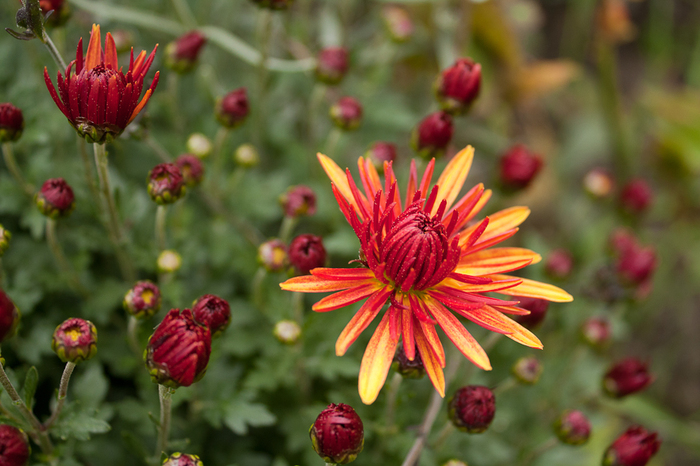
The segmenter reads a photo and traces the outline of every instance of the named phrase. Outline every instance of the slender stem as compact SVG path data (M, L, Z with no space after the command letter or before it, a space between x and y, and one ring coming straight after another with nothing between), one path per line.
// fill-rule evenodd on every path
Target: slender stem
M303 308L304 300L304 294L299 292L294 292L292 295L292 305L293 315L296 322L302 327L304 316L304 306Z
M536 458L540 456L554 447L558 444L558 440L554 437L549 439L533 450L530 454L526 456L522 463L525 466L531 464Z
M396 372L392 377L387 395L386 407L384 416L385 420L385 428L388 433L392 431L394 426L394 418L396 406L396 402L398 395L398 391L403 380L403 376Z
M268 76L267 62L269 55L272 33L272 12L267 9L260 9L259 14L258 32L259 44L260 61L258 65L258 102L256 116L256 145L262 148L262 143L265 132L265 107L267 84L267 74Z
M166 205L158 205L156 213L155 229L156 237L156 243L158 251L162 251L166 249Z
M166 452L169 434L171 419L171 413L172 395L175 390L159 384L159 393L161 413L160 418L159 432L158 437L155 455L156 457L160 456L162 452Z
M179 75L176 73L170 73L167 78L167 85L169 97L169 102L171 109L171 115L175 128L180 132L184 132L185 126L183 115L178 106L178 91Z
M127 256L123 248L124 244L123 237L116 207L111 191L109 181L107 153L104 145L95 143L93 145L95 161L97 168L101 194L108 211L109 227L110 239L112 239L119 264L124 279L129 282L134 282L136 278L136 274L132 263Z
M263 286L265 278L267 275L266 269L261 265L256 272L253 278L252 286L253 296L253 304L261 310L263 310L264 297L263 290Z
M95 202L100 202L100 194L87 150L87 143L81 136L76 136L78 141L80 157L81 157L86 183ZM100 205L99 210L103 209ZM99 219L103 219L101 215Z
M141 355L142 352L139 345L138 340L138 333L139 321L135 316L130 316L128 324L127 335L128 343L132 351L137 355Z
M33 439L40 445L42 452L48 455L53 451L53 446L46 432L40 422L28 408L13 386L6 373L2 364L0 362L0 382L12 400L14 405L19 411L22 416L33 429Z
M317 111L323 100L326 94L327 88L325 84L319 82L315 84L309 100L308 113L308 135L309 141L313 146L316 141L316 123L317 125L316 115Z
M186 0L172 0L172 3L175 10L182 23L189 28L196 28L197 22L195 17L190 7Z
M161 160L162 162L167 163L171 162L171 156L165 148L156 140L149 134L144 138L144 141L155 153Z
M48 35L44 29L42 41L48 50L57 65L62 72L66 71L67 66L60 53L53 42Z
M278 236L282 242L286 244L290 239L292 233L295 227L298 222L298 217L293 217L285 216L279 230Z
M46 227L46 234L47 242L61 272L66 278L71 287L85 298L90 293L83 287L77 274L67 259L57 238L56 229L56 220L52 218L47 218Z
M334 153L337 146L341 138L343 132L340 128L334 127L329 134L325 146L325 154L329 157L333 158Z
M224 159L222 153L227 139L230 133L230 129L222 127L217 132L214 143L212 154L212 166L214 175L220 175L222 171ZM218 181L213 177L211 177L210 181L218 193Z
M22 175L13 154L11 143L6 142L2 144L2 150L5 162L8 169L14 178L16 182L23 190L28 197L33 197L35 190L34 186L27 182Z
M69 361L66 364L61 378L57 400L57 405L49 419L44 424L44 429L49 429L58 418L63 407L67 396L68 387L72 373L76 364Z
M519 383L514 377L510 376L504 380L491 390L494 395L500 395L519 385Z
M454 432L455 428L451 421L448 420L438 434L437 438L432 445L433 450L439 450L452 433Z

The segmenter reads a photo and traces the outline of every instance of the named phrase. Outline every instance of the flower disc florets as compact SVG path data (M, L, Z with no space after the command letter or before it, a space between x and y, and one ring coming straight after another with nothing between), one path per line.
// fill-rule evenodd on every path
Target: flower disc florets
M186 454L180 453L178 452L171 455L163 461L162 466L203 466L203 462L201 461L200 457L196 455Z
M161 293L158 287L149 280L136 282L135 286L128 291L123 301L123 306L126 311L137 319L144 319L149 318L161 309L162 298Z

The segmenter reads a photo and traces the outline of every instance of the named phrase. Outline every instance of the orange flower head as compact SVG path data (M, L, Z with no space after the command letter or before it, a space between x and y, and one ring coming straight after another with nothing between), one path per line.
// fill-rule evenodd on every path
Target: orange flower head
M112 140L120 135L146 105L157 85L159 76L157 71L149 88L140 100L144 79L153 61L157 47L147 56L144 50L134 59L132 47L128 71L125 75L118 64L115 41L109 32L106 35L104 51L101 42L100 25L93 25L87 53L84 58L81 37L77 48L76 59L69 64L64 75L59 71L57 75L57 92L45 67L44 74L47 87L54 101L80 136L84 137L88 142L101 144Z
M336 343L336 354L341 356L388 304L363 356L359 378L359 392L363 402L369 404L375 400L385 381L400 339L406 356L411 361L420 357L435 388L444 397L445 353L436 328L440 328L467 358L482 369L491 370L488 356L464 326L457 315L530 347L543 348L536 336L504 314L526 315L530 312L518 306L519 301L513 297L529 297L561 302L573 300L568 293L554 286L504 274L542 260L539 255L526 249L511 247L492 247L515 234L530 212L526 207L512 207L478 221L472 221L489 199L491 193L479 184L457 200L471 165L474 152L473 147L466 147L451 160L434 186L430 188L435 160L429 162L422 178L418 177L416 166L413 161L405 197L400 196L391 162L384 162L385 183L381 183L377 170L369 159L359 158L358 163L363 192L358 187L347 169L345 173L329 158L319 153L319 160L332 182L332 188L341 210L360 240L360 268L317 268L310 270L310 275L292 278L281 284L282 289L300 292L336 292L313 305L315 312L331 311L365 299L364 303L342 332ZM489 292L496 292L507 296L504 300L483 294Z

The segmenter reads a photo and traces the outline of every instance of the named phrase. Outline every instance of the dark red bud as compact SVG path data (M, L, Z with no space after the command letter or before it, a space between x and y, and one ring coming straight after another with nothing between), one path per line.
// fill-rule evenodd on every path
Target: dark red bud
M19 323L21 315L18 309L1 288L0 290L0 343L5 340L13 336Z
M634 358L626 358L613 365L604 376L603 383L604 390L610 397L619 398L642 391L653 382L654 377L649 371L647 363Z
M362 105L354 97L342 97L330 108L330 116L334 124L339 128L347 131L357 129L361 123L363 112Z
M229 303L225 300L214 295L208 294L197 299L193 305L192 313L195 320L200 323L207 326L210 330L213 337L217 336L223 332L228 326L231 320L231 313Z
M18 140L22 134L24 127L24 121L22 112L20 109L9 103L2 103L0 106L0 143L10 142Z
M246 119L249 113L249 106L246 88L240 88L230 92L218 100L215 107L215 114L218 121L224 126L228 128L234 128L242 124Z
M160 291L156 285L150 281L146 280L137 282L135 286L128 291L123 301L123 307L129 314L139 319L145 319L150 317L160 310L162 299Z
M465 113L470 107L479 94L481 78L481 65L473 62L470 58L460 58L453 65L442 72L435 83L435 93L442 109L450 114L457 115Z
M556 421L554 425L554 430L558 438L564 443L572 445L582 445L588 441L591 431L591 426L590 422L587 418L581 411L573 410L569 410L562 413L560 417Z
M57 327L53 334L52 343L52 348L62 361L76 363L90 359L97 353L97 332L95 326L89 321L78 318L69 318Z
M500 160L499 166L500 182L505 188L515 190L524 189L530 184L542 167L543 162L540 156L533 154L524 145L516 145L507 151Z
M286 245L280 239L272 239L261 244L258 250L258 262L269 272L279 272L285 269L289 263L289 259Z
M411 141L412 146L419 156L427 159L440 156L445 152L453 136L453 127L452 118L448 113L440 111L431 114L424 118L412 132Z
M564 249L556 249L550 253L546 260L544 265L545 271L551 278L561 280L566 278L570 275L573 268L574 262L572 254L568 251Z
M35 197L35 202L42 214L52 218L56 218L68 216L73 210L75 206L75 197L72 189L63 178L48 179L42 186L40 190Z
M177 165L172 163L164 163L158 165L151 170L148 175L148 184L147 189L150 196L153 201L161 205L173 203L179 199L184 195L186 190L185 181L181 172Z
M364 447L364 431L362 421L353 408L345 404L339 404L331 404L320 413L309 432L313 447L317 454L328 463L346 464L355 460Z
M347 72L348 68L348 52L345 48L339 47L329 47L320 52L317 60L316 75L317 79L322 82L331 85L338 84L343 78Z
M537 383L543 371L543 366L537 358L533 357L524 357L519 359L518 359L512 368L512 372L516 379L523 384L529 385L533 385Z
M314 191L307 186L301 185L297 185L289 188L285 193L280 196L279 200L284 210L285 216L295 218L304 215L310 216L316 213L316 197Z
M199 55L202 48L206 42L206 37L198 31L192 31L180 37L175 41L168 44L165 50L165 62L166 66L179 73L186 73L192 70L196 64Z
M594 348L599 349L603 349L611 342L612 332L608 319L603 317L591 317L584 322L581 328L582 336L585 342Z
M618 257L631 249L638 247L638 243L633 233L625 228L616 228L609 236L608 242L611 252Z
M309 273L309 271L315 268L324 266L326 261L326 251L321 237L310 234L303 234L294 238L291 242L288 249L289 259L290 263L298 273L304 275Z
M180 170L186 184L192 187L201 183L204 175L204 167L200 159L195 154L182 154L176 159L175 163Z
M395 144L387 142L374 142L365 154L365 157L369 159L378 171L382 174L385 162L395 162L397 155L397 149Z
M620 196L620 204L623 210L632 214L640 214L648 210L653 202L654 193L648 183L642 179L634 179L626 184L622 189Z
M660 447L661 442L656 432L650 432L641 426L632 426L613 442L611 446L606 450L603 460L603 466L645 466L651 458L656 454Z
M528 315L517 316L516 319L520 324L529 329L535 328L545 319L549 306L549 302L541 299L524 297L516 297L520 301L518 307L531 311Z
M472 385L460 388L448 402L448 413L453 425L462 431L469 433L482 433L488 428L494 417L495 413L495 397L492 391L488 387Z
M27 466L31 451L29 444L27 435L21 430L13 426L5 424L0 424L0 465L7 466Z
M642 285L652 277L657 265L657 259L655 249L651 246L642 247L644 246L635 245L624 250L621 255L617 258L615 266L618 274L624 283L634 286Z

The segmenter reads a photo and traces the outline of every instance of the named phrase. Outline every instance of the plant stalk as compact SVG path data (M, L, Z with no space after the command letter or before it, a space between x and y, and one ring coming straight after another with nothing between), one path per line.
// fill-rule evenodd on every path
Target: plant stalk
M165 205L158 205L156 213L155 228L156 238L156 242L157 248L159 253L166 249L166 213L167 213Z
M90 293L83 287L77 274L67 259L59 242L58 241L56 231L56 220L52 218L47 218L46 227L46 236L47 242L61 273L66 277L68 282L73 289L85 298Z
M174 389L159 384L159 393L161 414L160 417L160 423L157 443L155 455L156 458L160 457L162 452L166 452L169 435L171 421L172 399L172 394L174 393Z
M138 339L138 333L139 321L135 316L130 316L128 324L127 335L128 343L132 351L138 356L141 354L141 350L139 346Z
M11 144L9 141L2 144L2 150L6 166L17 183L27 196L32 197L34 196L35 190L34 186L26 181L22 175L14 157Z
M41 40L48 50L61 72L65 72L67 66L60 53L55 45L48 35L44 29Z
M70 378L76 365L75 363L69 361L66 364L61 378L57 400L57 405L49 419L44 424L44 429L49 429L58 418L63 407L67 396L68 387L70 380Z

